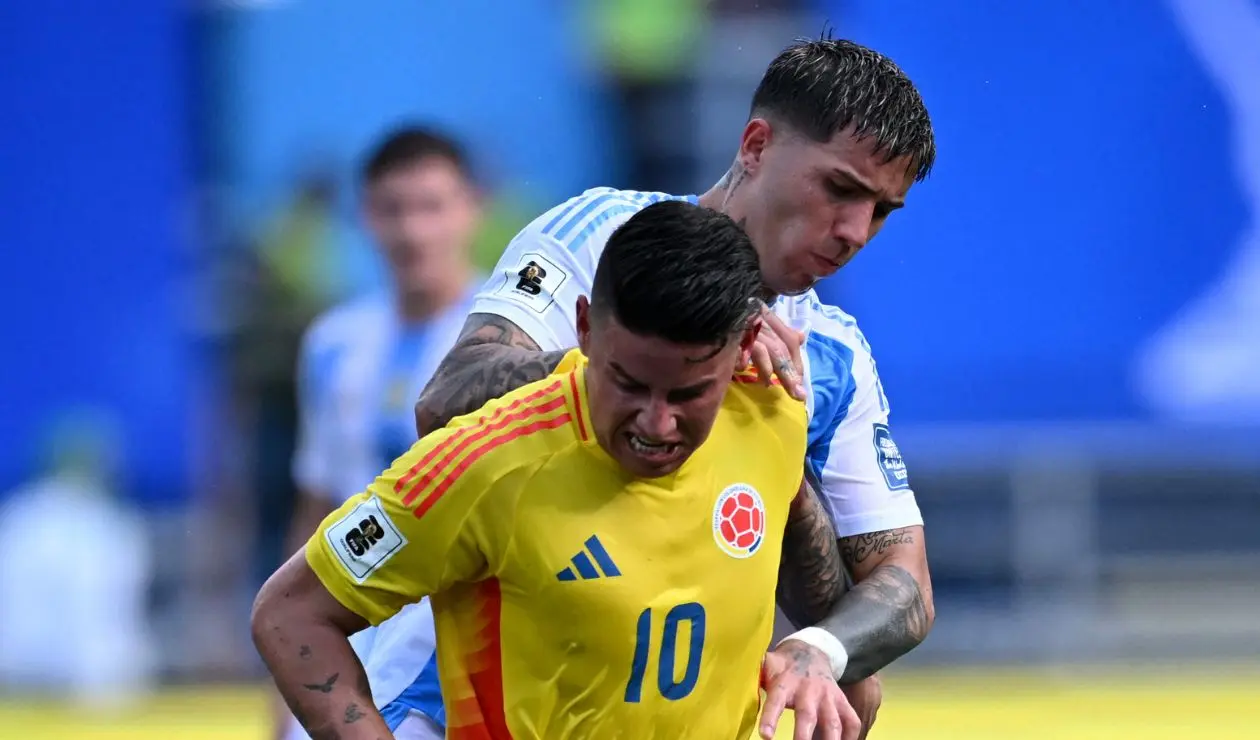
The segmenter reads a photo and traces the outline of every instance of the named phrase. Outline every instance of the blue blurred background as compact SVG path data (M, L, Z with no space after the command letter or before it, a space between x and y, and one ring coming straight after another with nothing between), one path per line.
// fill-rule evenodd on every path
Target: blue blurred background
M1260 632L1251 616L1260 604L1260 165L1260 6L1252 0L1119 0L1094 4L856 0L646 3L541 0L436 2L304 0L136 1L120 4L62 0L0 6L0 245L0 313L8 354L0 428L0 491L20 490L73 450L107 468L109 485L136 515L153 554L143 610L155 642L154 675L171 679L257 676L243 624L262 564L253 549L259 531L284 525L265 511L251 466L261 456L287 471L289 450L258 402L269 377L241 353L249 282L240 269L293 210L296 194L315 183L331 190L303 266L317 307L378 286L383 272L358 221L355 166L386 128L409 120L437 124L466 143L492 204L477 250L483 268L528 218L589 186L608 185L703 192L729 165L752 90L768 60L794 38L830 29L892 56L920 86L936 125L940 163L874 244L819 292L859 318L875 352L927 523L940 617L935 634L905 665L1260 655ZM649 137L633 130L598 28L615 12L625 33L674 27L673 64L643 72L660 90Z

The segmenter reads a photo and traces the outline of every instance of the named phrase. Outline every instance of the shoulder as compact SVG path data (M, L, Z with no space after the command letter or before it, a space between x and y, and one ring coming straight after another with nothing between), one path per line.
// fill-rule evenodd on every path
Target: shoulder
M774 307L775 313L793 328L806 332L808 337L819 337L829 344L846 346L856 356L871 355L871 348L861 330L855 317L839 308L822 302L814 291L810 290L800 295L779 298Z
M773 309L787 324L806 333L804 353L806 375L810 390L809 406L812 417L844 416L855 397L868 393L882 395L872 349L855 317L837 307L824 304L812 290L803 295L781 298ZM886 400L881 400L881 405L886 406Z
M581 422L575 398L576 388L570 381L571 372L557 372L546 378L526 385L488 402L475 412L455 418L432 436L438 437L431 446L444 448L446 456L462 460L462 467L478 466L499 476L518 469L535 467L547 458L581 442Z
M598 256L611 233L635 213L652 204L664 200L695 200L693 196L680 196L664 193L614 189L609 187L596 187L588 190L548 210L525 227L517 237L552 246L574 255L591 255Z
M799 432L803 440L807 426L807 415L805 405L791 397L782 387L777 379L773 379L770 385L766 386L755 368L750 367L736 373L722 405L725 416L732 424L754 425L786 441Z

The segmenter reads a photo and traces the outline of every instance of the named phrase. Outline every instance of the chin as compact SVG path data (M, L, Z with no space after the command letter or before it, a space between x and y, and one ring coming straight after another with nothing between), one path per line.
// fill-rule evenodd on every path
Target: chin
M776 285L769 286L778 295L793 296L805 293L811 289L818 283L818 279L811 276L804 276L798 279L789 281L782 281Z
M646 463L636 456L629 456L619 460L620 466L636 478L647 479L659 478L670 475L680 468L686 458L659 466Z

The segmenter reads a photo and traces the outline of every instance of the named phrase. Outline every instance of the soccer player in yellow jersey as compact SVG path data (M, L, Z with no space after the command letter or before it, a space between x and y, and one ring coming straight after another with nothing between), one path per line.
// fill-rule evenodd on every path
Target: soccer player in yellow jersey
M771 637L780 551L789 506L800 488L807 425L804 405L750 372L730 374L748 354L760 325L756 295L761 283L757 256L743 231L725 215L680 201L666 201L641 210L614 233L598 262L590 300L578 299L579 347L546 379L523 387L419 441L363 492L327 518L305 549L276 572L257 597L253 618L254 640L291 708L314 738L389 738L346 636L369 624L377 624L426 595L433 607L449 739L704 738L739 740L757 735L761 666ZM815 700L822 737L840 740L841 712L852 712L831 675ZM814 737L812 724L796 729L799 740ZM791 723L782 723L780 737L791 736Z

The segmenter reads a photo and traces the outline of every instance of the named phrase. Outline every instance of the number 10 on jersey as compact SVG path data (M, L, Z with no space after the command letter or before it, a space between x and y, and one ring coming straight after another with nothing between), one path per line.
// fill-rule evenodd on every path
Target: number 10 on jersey
M666 700L678 700L688 696L694 689L698 679L705 638L705 611L699 603L689 602L674 606L665 614L660 643L656 650L657 660L657 689ZM639 616L636 627L635 649L625 696L625 702L636 703L641 701L645 677L652 652L653 610L648 607ZM685 650L686 667L681 680L674 680L679 650ZM689 622L690 641L685 647L678 644L679 630L683 622Z

